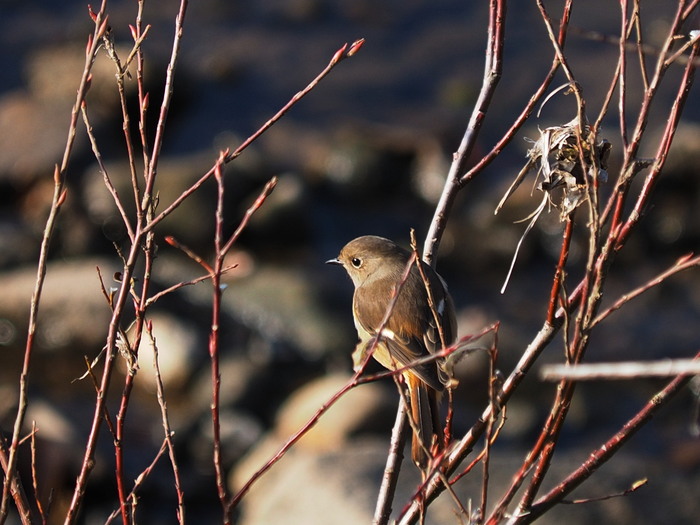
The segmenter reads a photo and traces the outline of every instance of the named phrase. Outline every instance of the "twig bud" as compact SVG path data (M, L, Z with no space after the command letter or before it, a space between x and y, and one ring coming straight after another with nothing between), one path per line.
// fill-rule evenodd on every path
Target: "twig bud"
M98 21L97 20L97 15L92 9L91 3L87 5L89 15L93 21L94 22Z
M335 64L344 58L347 47L348 49L348 44L346 43L339 49L336 52L333 56L330 62L330 64Z
M215 166L214 173L215 177L218 182L221 182L223 178L222 165L225 160L225 157L221 156L224 153L222 152Z
M67 195L67 188L64 188L59 197L57 201L56 206L58 207L62 206L66 199Z
M346 55L347 57L351 57L352 56L361 49L365 42L365 38L361 38L352 43Z
M97 33L98 38L102 38L109 28L108 22L109 20L109 16L105 16L105 17L100 26Z

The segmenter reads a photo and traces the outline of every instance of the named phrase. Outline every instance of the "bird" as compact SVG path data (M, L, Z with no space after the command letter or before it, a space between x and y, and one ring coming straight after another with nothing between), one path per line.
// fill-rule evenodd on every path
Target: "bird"
M452 344L458 334L454 304L445 282L428 264L419 260L413 264L402 285L401 281L412 255L390 239L366 234L347 243L336 258L325 261L344 268L354 284L353 305L353 317L359 340L353 355L353 361L355 372L361 368L369 351L374 347L373 357L386 369L395 370L410 366L401 373L408 391L409 410L415 426L412 441L412 460L423 472L430 465L430 458L425 449L442 448L443 434L438 405L439 397L448 378L437 360L414 365L416 360L429 356ZM396 289L398 293L391 314L383 327L381 327ZM416 264L421 266L425 281ZM430 290L428 295L425 280Z

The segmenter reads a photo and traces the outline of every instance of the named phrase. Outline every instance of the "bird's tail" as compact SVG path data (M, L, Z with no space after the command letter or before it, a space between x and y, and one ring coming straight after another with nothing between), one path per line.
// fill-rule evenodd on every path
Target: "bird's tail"
M418 432L413 432L412 445L412 458L414 462L422 471L429 467L430 459L425 449L430 451L435 443L442 448L443 434L439 416L438 401L438 392L424 383L421 379L413 374L406 374L409 391L411 415Z

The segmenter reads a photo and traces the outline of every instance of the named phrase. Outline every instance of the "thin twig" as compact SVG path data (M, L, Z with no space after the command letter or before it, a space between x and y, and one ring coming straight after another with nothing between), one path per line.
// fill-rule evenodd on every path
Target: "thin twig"
M541 379L545 381L557 381L563 379L574 381L633 379L648 377L662 377L677 376L700 375L700 361L696 359L662 359L664 360L642 362L638 361L602 363L593 363L570 365L558 364L544 365L540 372Z
M157 464L158 462L168 449L167 439L164 439L158 451L151 462L145 470L135 479L133 487L127 497L127 500L132 502L128 505L131 510L131 514L127 517L130 521L134 521L133 517L135 513L136 501L136 494ZM109 524L122 512L120 508L113 511L104 523Z
M221 427L220 418L220 386L221 382L219 346L219 329L221 321L221 306L223 291L221 285L221 271L225 254L222 248L222 244L224 221L224 187L223 176L224 154L222 152L215 166L215 178L217 186L217 195L215 217L215 236L214 240L215 260L211 276L212 294L212 319L209 337L209 353L211 364L211 377L212 391L211 416L213 439L213 462L216 480L216 487L223 514L223 523L227 525L232 524L230 508L227 503L228 491L225 480L222 463L222 453L220 431Z
M134 242L134 231L118 192L112 182L105 164L95 136L93 130L87 111L87 105L84 103L81 107L83 119L94 156L102 173L104 183L110 194L121 217L129 238L132 243Z
M568 504L575 505L596 502L604 501L615 498L627 496L645 486L648 482L648 478L644 478L636 481L629 487L622 491L617 493L604 495L604 496L588 498L580 498L573 500L568 500L564 499L559 502L562 504Z
M481 521L486 514L487 508L490 472L489 468L491 453L491 447L493 443L493 439L499 430L496 425L498 417L497 400L497 387L496 364L498 350L497 341L498 332L496 332L496 339L492 348L489 354L489 402L492 407L491 413L486 428L485 434L482 465L483 465L481 500L478 517Z
M440 240L459 189L468 181L462 179L469 159L502 73L503 46L505 33L506 0L490 0L487 45L484 76L480 92L462 140L454 157L440 198L435 210L423 248L423 258L429 264L433 264Z
M620 0L621 22L619 44L618 81L617 83L619 88L618 111L619 120L620 138L623 150L627 149L628 140L626 110L626 100L627 92L626 88L627 72L627 60L626 47L628 35L628 25L627 10L628 12L627 0Z
M406 416L407 407L403 396L401 396L397 410L395 422L392 429L390 446L386 464L384 470L376 504L372 525L386 525L389 521L392 509L392 504L403 458L403 452L408 433L405 430L407 417Z
M73 108L72 108L67 140L60 167L56 165L54 175L54 190L50 211L46 223L41 243L35 286L30 304L29 323L22 369L20 374L18 404L5 472L2 499L0 506L0 523L7 519L9 498L11 493L22 518L30 515L29 506L21 491L16 489L19 482L16 477L17 456L20 437L28 403L28 376L30 368L38 317L39 307L47 270L48 254L60 211L66 197L66 189L65 184L68 165L73 149L80 110L89 88L91 71L99 45L100 39L107 29L107 19L105 15L106 0L103 1L100 11L94 17L95 26L87 47L84 67Z
M273 456L249 478L233 497L229 504L229 508L233 510L258 480L276 463L287 453L289 449L313 427L323 414L329 410L347 391L360 384L377 380L388 375L398 375L405 369L399 369L369 376L362 375L378 344L380 338L375 338L367 350L364 360L355 372L351 379L323 404L311 418L292 436L287 440L277 453ZM408 278L412 265L416 262L413 253L407 263L400 280L394 290L392 298L389 303L383 319L378 328L378 333L382 332L386 325L396 304L401 289ZM396 485L389 480L387 484L387 490L383 495L387 500L378 502L376 507L386 507L393 498L393 493L389 490ZM398 469L394 469L395 474L391 473L387 474L398 476Z
M144 190L144 197L148 200L152 199L160 153L163 144L165 128L172 98L174 83L174 77L177 64L179 59L179 55L183 34L185 17L188 5L188 0L181 0L175 23L175 28L170 58L166 70L166 77L163 97L160 108L152 150L150 156L150 163L147 167L146 182ZM146 210L148 203L143 200L138 207L142 210Z
M46 525L51 505L51 496L50 494L49 499L45 509L41 499L41 494L39 488L39 484L37 470L37 461L36 438L37 432L36 421L32 421L31 442L31 469L32 485L34 493L34 500L38 510L40 519L42 524Z
M215 177L217 184L217 203L215 215L215 237L214 241L215 255L214 265L202 264L210 270L210 277L212 288L212 320L209 341L209 351L211 363L212 395L213 460L216 477L216 484L219 498L222 508L224 523L231 523L231 513L234 506L228 495L222 464L222 455L220 433L220 385L221 379L219 365L219 330L221 319L221 303L223 291L221 284L221 278L226 268L224 264L225 256L248 223L253 214L261 207L276 185L276 178L272 178L264 187L257 199L248 209L234 232L225 243L223 239L224 217L224 190L223 167L226 161L226 153L222 151L214 168Z
M158 348L156 340L153 334L152 323L149 321L146 326L147 333L153 350L153 359L154 373L156 382L158 403L161 411L161 416L164 435L164 443L167 448L173 473L175 490L178 502L177 517L179 525L185 525L185 516L184 495L179 469L175 452L175 447L173 438L174 433L171 429L165 396L165 391L160 371L158 355Z
M239 156L253 141L257 139L288 112L291 108L314 89L339 63L355 54L363 45L365 39L360 39L349 45L345 44L336 52L327 66L305 88L294 95L291 100L260 128L232 152L227 155L225 161L227 163ZM161 212L145 227L145 231L152 229L166 217L203 184L215 174L213 167Z
M546 320L551 324L554 320L558 302L557 300L560 296L566 265L568 259L572 236L574 220L572 216L567 216L564 230L562 238L562 242L559 259L555 271L554 279L551 290Z
M674 265L657 276L636 289L622 296L612 305L600 314L592 321L591 326L595 326L607 318L611 314L619 309L627 303L640 295L665 281L669 277L673 276L681 271L700 265L700 256L695 256L688 254L678 259Z
M690 376L682 375L675 378L663 389L650 399L644 407L613 436L590 455L579 467L545 495L538 499L534 504L529 507L527 515L523 516L513 523L530 523L560 501L583 482L611 457L683 387L688 383ZM700 352L694 358L700 360Z
M116 78L117 88L121 111L122 125L122 129L132 185L135 209L139 211L141 204L139 196L140 192L139 184L137 174L136 159L132 137L131 124L131 119L128 107L124 77L126 70L122 66L114 45L112 39L112 35L108 33L103 38L103 43L108 55L114 63L116 70ZM108 189L113 196L118 208L122 214L122 219L127 229L130 233L129 237L133 244L135 241L132 226L124 211L122 213L122 207L116 192L111 186L107 172L101 160L101 156L98 156L95 141L91 138L94 153L102 171L105 182ZM142 81L141 76L136 79Z
M541 353L553 339L556 334L561 323L557 319L554 325L545 323L523 354L518 364L505 381L497 396L498 406L504 406L517 388ZM451 450L443 462L444 472L449 475L455 472L457 468L473 449L477 441L487 429L487 424L493 411L497 406L489 404L484 410L478 419L461 440L454 444ZM443 491L444 487L439 479L432 476L426 486L425 502L429 503L433 500ZM415 521L419 507L413 502L397 522L401 525L406 525Z

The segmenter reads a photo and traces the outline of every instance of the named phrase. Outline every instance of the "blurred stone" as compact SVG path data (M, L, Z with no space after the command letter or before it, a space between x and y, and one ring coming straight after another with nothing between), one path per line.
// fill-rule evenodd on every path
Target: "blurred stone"
M276 245L274 250L298 250L299 245L306 246L310 240L313 227L309 208L312 204L304 180L295 173L289 172L278 175L278 182L273 191L255 214L243 233L243 238L246 245L263 249L269 244L270 239L274 239ZM242 217L250 203L241 203L239 216Z
M261 265L254 273L249 276L228 283L230 287L223 296L225 306L231 315L268 337L289 342L303 355L309 359L317 359L332 352L340 343L337 333L344 333L342 329L338 332L337 320L324 307L318 296L318 290L309 272L290 266Z
M312 184L324 180L345 199L359 199L368 204L384 198L388 195L397 196L417 196L430 204L438 202L449 166L449 160L435 134L415 132L409 129L381 125L341 126L333 134L323 133L288 122L282 122L271 129L265 141L265 147L274 157L285 158L297 165Z
M0 97L0 181L6 181L17 187L25 186L42 176L52 181L55 163L60 163L66 144L70 113L70 103L65 103L41 100L22 92L13 92ZM74 150L80 151L86 146L87 140L83 133L77 133Z
M361 199L366 203L381 201L386 204L386 195L406 195L410 189L410 174L416 155L414 141L407 141L407 136L399 131L392 131L382 128L375 129L364 127L360 130L352 127L347 127L336 132L329 154L324 160L323 170L331 183L348 198Z
M700 124L682 122L677 130L663 170L654 188L652 198L653 204L645 214L644 220L640 224L648 253L669 252L679 255L696 250L700 237L700 223L697 219L697 211L700 204L700 183L697 178L695 168L700 162ZM659 135L651 143L656 144L660 139Z
M219 366L221 380L219 396L221 407L243 407L256 413L261 407L256 405L252 402L255 398L261 405L267 402L263 394L269 381L275 380L270 376L270 372L246 358L239 355L221 355ZM207 363L198 375L189 388L189 402L185 417L190 418L192 413L209 412L212 398L212 387L211 370Z
M181 203L156 229L164 235L173 236L180 242L195 250L212 249L213 245L217 189L213 177ZM158 212L163 210L211 169L217 157L211 152L201 152L184 157L171 157L160 159L155 192L158 197ZM87 172L83 189L83 198L89 217L109 240L118 242L127 237L123 222L112 196L105 185L104 176L96 165ZM256 167L239 161L225 170L225 207L224 214L227 231L235 227L242 216L238 207L243 200L250 197L253 192L260 190L266 181L259 175ZM128 217L134 219L135 209L129 164L125 161L106 165L109 177L117 192ZM137 169L138 177L142 177L143 169L139 165Z
M447 157L444 153L440 144L434 137L424 137L422 138L416 138L416 157L412 171L412 185L414 192L428 203L434 206L438 202L443 190L450 165Z
M75 102L77 90L85 65L85 48L81 45L64 45L41 48L32 55L27 63L25 70L29 92L38 100L51 104L66 105L70 108ZM96 58L91 70L92 77L87 99L89 115L99 118L104 118L119 111L119 102L115 76L117 72L116 66L102 47ZM136 72L135 62L131 62L129 70L131 78L125 76L125 89L128 96L136 92L135 76ZM123 65L131 49L125 46L117 46L116 51ZM67 126L69 115L64 119Z
M201 337L196 327L186 320L166 312L153 311L148 314L147 318L152 324L152 332L155 342L144 329L138 351L139 380L135 383L153 393L157 392L156 371L154 363L154 345L158 352L158 367L161 379L165 388L175 390L181 389L195 372L197 364L205 354L201 350L206 344L206 338ZM134 340L133 331L128 333L130 341ZM120 364L124 365L125 361L120 359Z
M53 262L48 264L41 300L35 341L39 350L57 352L65 349L79 353L88 348L97 349L104 343L104 339L111 314L105 299L101 292L96 268L100 269L107 288L116 269L113 261L102 259L88 259L68 262ZM28 267L0 274L0 287L3 291L3 299L0 303L0 316L13 324L21 334L25 332L28 320L30 300L36 283L36 267Z
M72 107L75 103L77 89L85 63L84 47L80 45L55 46L51 45L36 51L26 65L28 92L18 91L4 95L0 100L0 180L7 179L16 184L28 184L40 176L52 180L54 165L61 162L67 140ZM104 52L100 52L93 66L91 86L87 96L88 110L93 126L98 126L106 120L120 113L115 78L115 66ZM88 143L84 132L80 131L76 134L73 150L73 159L85 152ZM126 81L127 95L135 90L135 81ZM119 47L118 51L124 59L128 53L128 49ZM82 123L79 118L79 129Z
M700 468L700 439L694 438L696 439L685 439L685 440L675 444L669 452L669 457L671 464L675 467L687 472L697 472Z
M63 490L65 480L75 475L76 467L82 461L83 451L75 445L80 439L80 431L76 426L75 421L70 419L60 408L49 401L34 398L28 405L25 421L28 434L32 429L32 424L36 425L35 441L37 464L41 466L38 474L40 492L36 497L43 502L59 499L66 496L67 491ZM28 480L31 467L27 458L24 468ZM87 412L83 414L88 422L90 416Z
M246 454L249 450L263 439L263 427L260 421L245 412L222 406L219 415L220 427L219 427L223 466L225 470L229 469ZM188 455L195 460L195 465L199 473L203 474L209 471L211 467L212 456L213 428L210 410L201 415L193 432L186 440Z
M23 221L17 217L9 220L0 220L0 268L6 268L15 267L23 263L27 263L38 259L39 249L39 238L35 231ZM2 342L0 336L0 344L4 344Z
M388 389L378 383L369 383L352 389L343 395L300 440L296 446L321 452L341 448L353 435L371 432L384 432L389 435L397 400ZM336 374L313 381L293 394L280 408L274 432L278 438L283 439L293 435L329 400L349 381L351 376L340 374Z
M243 501L243 513L240 523L244 525L253 525L263 523L296 523L334 525L352 525L371 522L376 497L387 447L386 441L373 440L365 443L348 443L343 448L323 453L311 453L292 450L257 483L252 488ZM241 474L230 478L237 480L231 486L238 489L251 473L263 463L249 466L244 476L239 470L233 472ZM278 447L269 442L260 446L265 450L264 459L272 457Z
M6 381L1 383L0 384L0 420L5 425L7 424L12 425L12 418L14 418L16 414L16 406L19 396L18 390L15 385Z
M370 383L352 389L340 398L293 447L279 465L274 467L271 476L266 476L246 499L245 523L278 523L275 508L294 512L283 521L293 523L301 522L316 523L328 510L328 506L338 505L336 512L346 516L326 523L344 523L352 517L367 522L366 511L371 513L373 493L381 472L386 445L395 412L396 400L390 389L375 383ZM350 375L337 374L316 380L298 390L280 408L274 428L268 436L259 442L231 473L230 482L231 487L239 487L319 410L336 393L348 382ZM305 486L304 499L289 507L271 503L270 490L286 501L288 497L294 499L300 496L299 491L290 490L289 479L295 479L293 487ZM357 487L351 495L342 492L344 482ZM379 440L364 441L377 431L385 436Z

